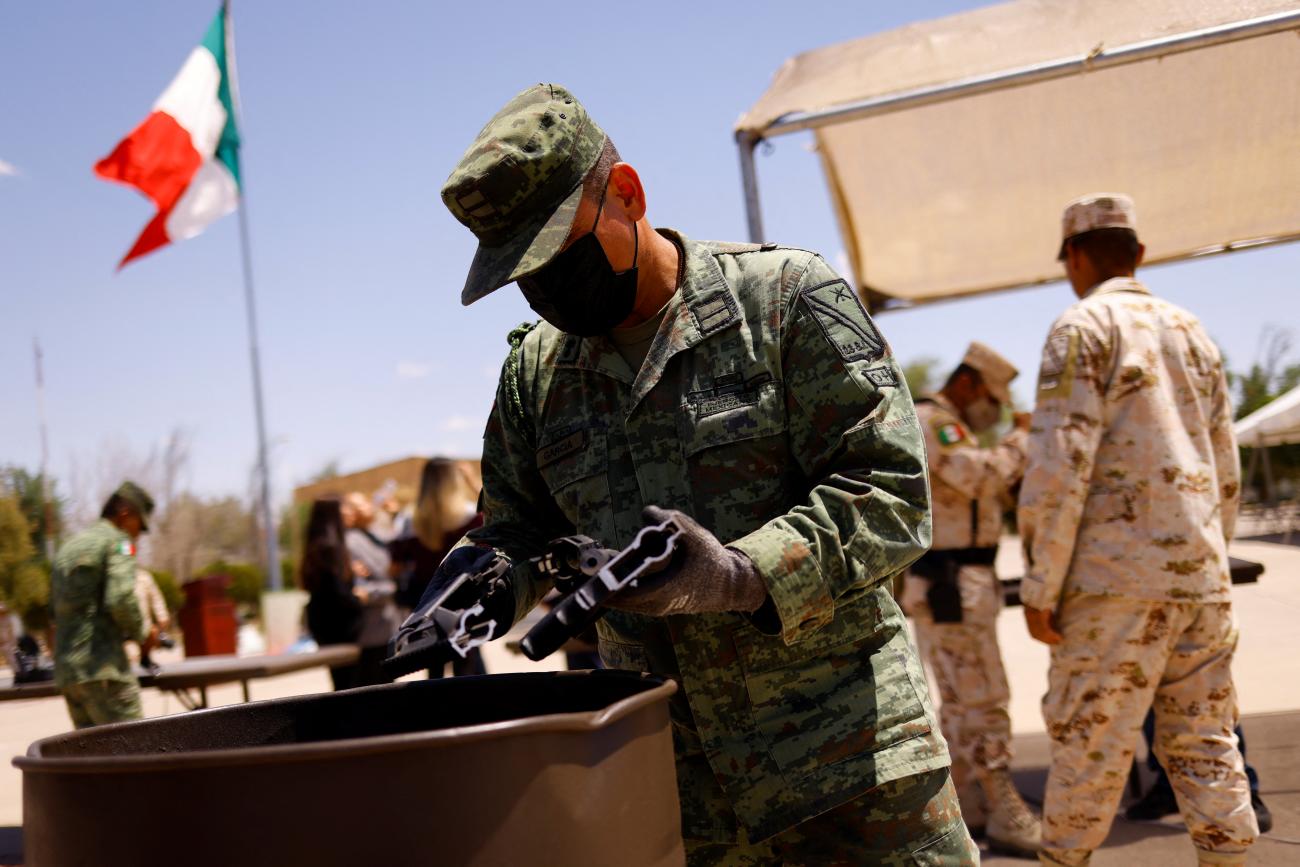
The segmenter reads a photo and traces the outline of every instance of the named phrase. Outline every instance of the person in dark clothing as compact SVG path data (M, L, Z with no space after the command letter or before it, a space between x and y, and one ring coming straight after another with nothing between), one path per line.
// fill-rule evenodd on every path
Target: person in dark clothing
M363 604L354 591L352 568L345 541L340 502L337 498L324 498L312 503L300 568L299 585L311 595L306 608L308 630L319 645L355 643L360 633ZM330 669L335 691L358 686L359 667L354 664Z
M482 519L477 510L479 484L465 462L442 458L432 458L423 468L412 528L414 535L405 539L399 538L388 544L399 579L398 603L409 610L417 608L432 576L455 543L469 531L482 525ZM479 648L475 648L463 659L455 658L452 663L453 676L486 674ZM446 666L428 670L430 679L442 678Z
M1125 812L1125 817L1131 821L1153 821L1178 812L1179 808L1172 786L1151 745L1154 734L1154 712L1150 709L1141 727L1148 751L1147 766L1155 775L1152 785L1140 800L1130 805ZM1250 789L1252 807L1255 812L1261 835L1269 832L1273 826L1271 811L1262 800L1258 773L1247 759L1244 733L1239 722L1234 731L1242 754Z

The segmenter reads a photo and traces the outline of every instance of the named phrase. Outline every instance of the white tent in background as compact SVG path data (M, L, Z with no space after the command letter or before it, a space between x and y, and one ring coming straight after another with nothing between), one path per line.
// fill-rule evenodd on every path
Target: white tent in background
M736 125L751 240L764 241L753 150L760 142L785 133L812 129L856 283L876 303L916 303L1058 280L1059 217L1066 201L1092 191L1124 191L1134 196L1148 264L1300 238L1300 0L1015 0L810 51L790 59L777 71L769 88Z
M1265 447L1300 443L1300 387L1297 387L1267 404L1236 423L1234 428L1239 444L1245 447Z

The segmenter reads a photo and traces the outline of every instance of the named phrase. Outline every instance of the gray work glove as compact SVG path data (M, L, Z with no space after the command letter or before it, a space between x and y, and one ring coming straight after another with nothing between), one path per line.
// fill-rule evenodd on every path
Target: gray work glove
M622 590L605 603L609 607L650 616L734 611L753 612L762 606L767 597L767 588L757 569L746 554L723 546L714 535L682 512L650 506L643 509L642 518L645 524L658 524L670 518L674 518L682 529L675 556L665 568L640 580L640 586Z

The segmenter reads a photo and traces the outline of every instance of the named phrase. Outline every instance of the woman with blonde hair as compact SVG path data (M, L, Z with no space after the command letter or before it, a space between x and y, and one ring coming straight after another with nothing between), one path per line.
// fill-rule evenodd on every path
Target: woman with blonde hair
M477 506L481 480L472 462L433 457L423 468L412 524L413 537L395 540L389 546L394 563L400 565L398 602L408 609L416 608L433 574L454 545L469 531L481 525L482 519ZM452 669L456 675L486 673L479 651L475 648L465 660L456 659ZM430 669L430 678L442 677L443 672Z

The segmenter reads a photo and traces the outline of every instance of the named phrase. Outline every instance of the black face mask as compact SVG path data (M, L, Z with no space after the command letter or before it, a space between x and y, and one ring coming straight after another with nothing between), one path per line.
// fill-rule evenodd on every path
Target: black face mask
M539 271L517 280L522 293L532 309L545 320L566 333L582 337L591 337L605 333L627 319L634 307L637 291L637 260L639 253L639 233L634 222L634 262L630 269L617 274L612 268L595 234L605 198L603 193L591 231L577 240Z

